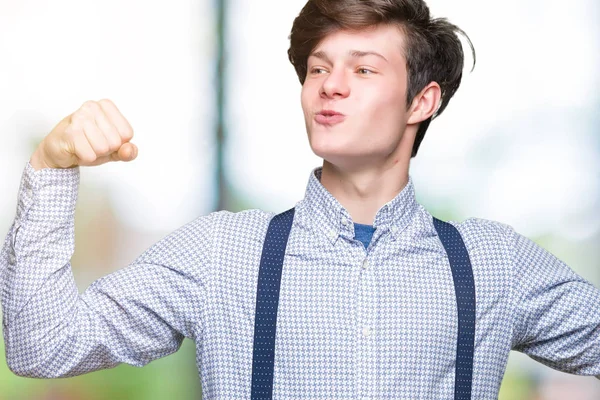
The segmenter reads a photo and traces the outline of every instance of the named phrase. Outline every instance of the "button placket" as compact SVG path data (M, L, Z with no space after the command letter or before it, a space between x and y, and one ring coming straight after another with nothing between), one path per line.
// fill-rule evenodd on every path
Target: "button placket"
M360 264L360 272L357 311L357 322L356 331L358 343L356 356L357 358L357 368L356 381L359 398L373 396L376 394L377 383L376 368L377 361L376 348L376 342L375 337L376 333L377 307L376 303L377 297L377 287L374 274L369 264L374 260L365 256Z

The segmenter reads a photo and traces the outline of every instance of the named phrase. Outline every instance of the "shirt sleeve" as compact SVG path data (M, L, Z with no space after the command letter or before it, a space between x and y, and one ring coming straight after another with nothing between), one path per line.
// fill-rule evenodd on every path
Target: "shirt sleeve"
M120 362L140 367L155 359L171 354L179 349L185 337L194 337L200 325L205 283L204 277L210 250L211 215L201 217L174 232L152 246L129 265L97 280L80 294L73 277L70 261L74 250L74 214L79 182L79 169L43 169L36 172L28 162L23 173L17 201L17 212L0 253L0 281L3 316L3 332L8 367L17 375L38 378L68 377L117 366Z
M516 313L512 349L526 354L533 359L556 370L577 375L593 375L600 380L600 290L576 273L562 261L536 243L511 229L514 269L515 267Z

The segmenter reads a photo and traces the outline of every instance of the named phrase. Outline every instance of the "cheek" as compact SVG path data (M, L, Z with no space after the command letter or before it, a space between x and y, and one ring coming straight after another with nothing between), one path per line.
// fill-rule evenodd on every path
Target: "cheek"
M404 92L398 83L391 87L397 87L393 90L389 90L385 91L381 97L381 109L388 113L390 118L397 119L405 114L405 101Z
M301 99L301 104L304 114L306 114L310 107L309 91L307 87L303 86L301 90L301 94L300 95Z
M397 121L403 110L404 103L398 93L393 92L386 88L378 88L380 89L370 93L364 97L361 105L362 111L372 123L378 124L389 124L389 121L395 120Z
M404 130L406 114L403 107L405 103L399 93L381 88L374 95L369 97L363 104L365 118L359 123L363 126L359 130L369 131L372 132L372 139L376 146L396 146L399 133Z

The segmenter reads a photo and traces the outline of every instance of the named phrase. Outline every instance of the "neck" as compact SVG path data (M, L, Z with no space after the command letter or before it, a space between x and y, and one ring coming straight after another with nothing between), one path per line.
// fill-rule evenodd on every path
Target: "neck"
M324 160L321 178L321 183L346 209L352 217L353 222L368 225L373 225L375 217L380 208L401 192L408 182L408 170L410 159L404 160L397 156L383 164L351 169L343 169Z

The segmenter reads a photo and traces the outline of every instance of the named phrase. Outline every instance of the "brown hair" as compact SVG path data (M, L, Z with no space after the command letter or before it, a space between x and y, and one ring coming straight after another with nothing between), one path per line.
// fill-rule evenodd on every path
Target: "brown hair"
M358 30L382 24L397 24L405 35L406 41L405 55L408 75L407 90L407 108L411 105L413 99L426 85L433 81L437 82L441 89L441 102L433 116L421 123L417 132L411 157L415 157L431 120L441 114L460 85L464 61L463 48L456 32L461 34L467 39L473 55L473 69L475 65L475 51L472 43L464 31L443 18L432 18L428 7L423 0L308 0L298 16L294 20L290 36L289 59L295 70L302 85L306 77L308 57L322 39L331 33L341 29Z

